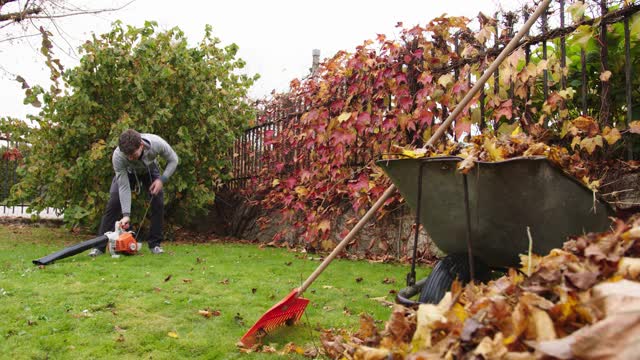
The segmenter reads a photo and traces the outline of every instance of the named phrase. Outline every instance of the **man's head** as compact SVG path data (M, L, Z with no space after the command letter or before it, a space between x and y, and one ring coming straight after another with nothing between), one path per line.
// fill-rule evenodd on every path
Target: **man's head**
M135 130L131 129L127 129L120 135L119 142L119 148L125 155L129 160L135 160L139 158L141 154L143 146L142 145L142 140L140 134Z

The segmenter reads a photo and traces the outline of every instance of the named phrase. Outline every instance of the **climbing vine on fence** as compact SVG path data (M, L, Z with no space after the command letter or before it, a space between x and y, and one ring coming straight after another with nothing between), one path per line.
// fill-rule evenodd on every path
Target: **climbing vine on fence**
M280 109L295 106L303 109L298 116L288 119L282 128L264 128L264 166L249 188L264 195L259 203L268 210L276 210L293 226L276 234L274 240L278 241L289 235L300 236L312 247L331 248L335 241L330 235L338 224L336 220L352 209L354 221L368 209L389 185L389 181L374 164L375 160L403 149L421 148L482 74L502 47L513 35L517 15L506 14L504 23L482 16L473 30L471 20L461 17L438 17L423 27L400 28L399 41L381 35L358 46L353 53L342 51L324 62L316 73L306 79L291 81L291 92L274 96L266 109ZM485 144L485 151L491 150L492 144L504 144L504 139L526 137L526 147L541 142L552 142L576 153L571 164L583 164L580 156L605 156L614 154L620 143L620 134L630 132L618 118L606 129L591 118L575 122L574 88L559 84L566 74L556 47L550 45L545 59L539 46L530 45L514 52L464 110L447 133L448 143L441 143L435 153L459 153L460 145L470 140L471 135L486 134L488 143L474 138L471 142ZM402 200L397 196L389 199L378 215L380 219ZM570 47L585 44L584 31L568 37ZM546 72L548 79L547 97L543 95L541 80ZM580 124L595 125L594 131L584 131ZM593 181L586 172L580 174L588 185ZM571 10L575 12L585 5L577 2ZM636 14L632 23L637 24L640 19Z

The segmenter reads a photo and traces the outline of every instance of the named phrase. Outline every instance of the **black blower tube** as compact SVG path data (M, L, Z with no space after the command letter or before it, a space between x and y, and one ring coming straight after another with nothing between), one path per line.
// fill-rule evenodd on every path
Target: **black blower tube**
M108 238L106 235L102 235L95 238L70 246L59 251L36 260L32 261L34 265L47 265L53 263L54 261L72 256L94 247L102 248L106 246L108 242Z

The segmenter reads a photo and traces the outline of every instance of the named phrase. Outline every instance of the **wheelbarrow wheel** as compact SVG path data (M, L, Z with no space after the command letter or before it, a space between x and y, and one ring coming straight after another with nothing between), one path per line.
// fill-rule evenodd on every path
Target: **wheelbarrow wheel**
M467 254L454 254L447 256L438 262L424 282L419 298L419 303L431 303L435 304L439 303L449 289L456 278L464 284L468 283L470 279L469 263ZM474 257L474 265L475 279L482 281L488 280L490 276L490 269L478 259Z

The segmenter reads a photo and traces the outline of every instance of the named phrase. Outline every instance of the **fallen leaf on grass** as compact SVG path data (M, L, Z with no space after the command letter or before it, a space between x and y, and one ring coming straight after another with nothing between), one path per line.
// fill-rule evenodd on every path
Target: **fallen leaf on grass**
M392 306L396 303L391 302L386 299L386 297L382 296L383 297L379 297L369 298L372 300L380 303L385 306Z
M191 283L192 281L192 279L183 279L183 281L182 279L183 283Z
M243 320L243 317L238 313L234 316L234 320L238 325L245 326L245 324Z
M118 342L124 342L125 340L125 339L123 334L119 334L119 335L116 339L115 341Z
M310 346L306 348L303 354L305 357L310 358L317 358L319 355L319 351L317 347L313 346Z
M164 280L164 282L168 282L172 277L172 275L168 275Z
M94 316L88 311L90 310L83 310L82 312L78 314L74 314L73 317L76 318L86 318Z
M378 330L375 324L375 322L372 316L365 313L360 314L360 329L356 332L355 336L366 341L375 341L379 340L380 335Z
M175 339L179 338L179 336L176 331L171 331L169 332L168 332L167 336L173 338L177 338Z
M251 292L252 290L252 294L255 294L257 292L257 288L252 288Z
M363 278L361 277L359 277L354 280L358 283L359 283L363 281Z
M396 282L395 278L386 278L381 282L384 284L394 284Z
M281 354L286 355L291 353L295 353L300 355L304 355L305 354L305 350L301 347L292 342L285 344L282 351L281 350Z
M203 310L199 310L198 313L204 317L206 318L210 318L213 316L215 316L216 317L221 315L221 313L219 310L215 310L211 311L210 309L205 309Z
M323 289L333 289L334 287L330 285L325 285L324 284Z
M218 283L221 283L219 284L228 285L229 283L229 279L224 279Z
M285 265L287 266L291 266L292 264L292 262L288 261L290 262L286 262Z

